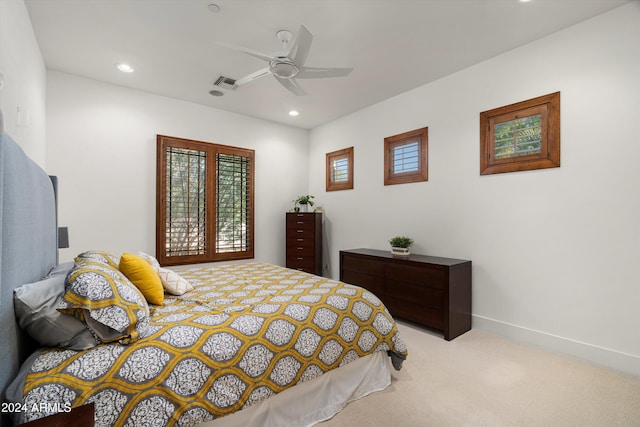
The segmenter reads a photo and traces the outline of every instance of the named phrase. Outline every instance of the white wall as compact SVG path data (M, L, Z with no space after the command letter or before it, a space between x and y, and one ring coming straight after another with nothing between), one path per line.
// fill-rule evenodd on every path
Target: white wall
M0 0L0 74L4 84L0 92L0 107L4 120L4 131L8 133L34 161L44 168L45 164L45 82L46 71L43 59L33 31L28 13L23 0Z
M339 277L339 250L362 247L388 249L387 239L397 234L408 234L417 242L412 252L473 260L473 303L474 327L549 347L640 375L640 281L636 265L640 256L640 200L638 196L640 147L640 2L636 1L613 11L313 130L310 136L310 191L325 209L328 226L328 253L333 277ZM479 112L557 91L561 91L561 168L485 176L479 176ZM425 126L429 127L429 182L383 186L383 138ZM325 153L351 146L355 146L355 189L325 193Z
M160 134L254 149L256 162L256 186L255 259L284 265L285 212L292 206L291 200L307 190L306 169L308 154L308 131L298 129L194 104L52 71L47 73L47 169L50 174L58 175L60 182L59 212L61 225L69 226L70 248L61 250L61 261L69 260L82 250L101 249L118 254L127 251L143 251L155 254L155 176L156 135Z

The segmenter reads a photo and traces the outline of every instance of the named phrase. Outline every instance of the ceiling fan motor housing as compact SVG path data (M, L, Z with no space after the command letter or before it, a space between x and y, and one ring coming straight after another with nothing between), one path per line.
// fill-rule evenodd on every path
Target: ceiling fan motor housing
M299 73L299 69L294 63L289 60L270 61L269 67L274 76L283 79L289 79L295 77Z

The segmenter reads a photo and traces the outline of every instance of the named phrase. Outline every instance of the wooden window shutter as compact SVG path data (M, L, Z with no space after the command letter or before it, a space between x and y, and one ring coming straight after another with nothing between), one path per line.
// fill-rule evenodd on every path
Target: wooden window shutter
M156 256L162 265L171 265L248 258L253 258L254 186L254 151L250 150L158 135L157 139Z

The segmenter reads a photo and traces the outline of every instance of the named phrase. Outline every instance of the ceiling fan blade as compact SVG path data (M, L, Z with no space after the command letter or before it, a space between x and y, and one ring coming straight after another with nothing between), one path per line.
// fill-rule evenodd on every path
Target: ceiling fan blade
M255 57L263 60L269 62L276 60L277 59L271 56L245 47L239 46L234 45L222 42L214 42L218 45L230 49L242 52Z
M272 74L272 73L269 68L270 67L266 67L248 75L240 79L235 81L235 85L240 86L247 83L265 76L268 75Z
M296 78L305 79L323 78L342 77L349 75L354 68L322 68L304 67L296 76Z
M294 79L290 79L278 78L276 76L276 80L291 92L296 95L299 96L304 96L308 94L297 84L297 83Z
M294 62L298 68L302 68L306 60L310 50L313 37L312 33L302 24L297 35L287 56Z

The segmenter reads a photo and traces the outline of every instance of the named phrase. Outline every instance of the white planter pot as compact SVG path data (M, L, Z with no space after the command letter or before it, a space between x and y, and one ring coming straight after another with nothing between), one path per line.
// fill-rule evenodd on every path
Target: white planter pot
M393 247L391 248L391 252L393 255L404 256L409 256L410 254L409 248L405 248Z

